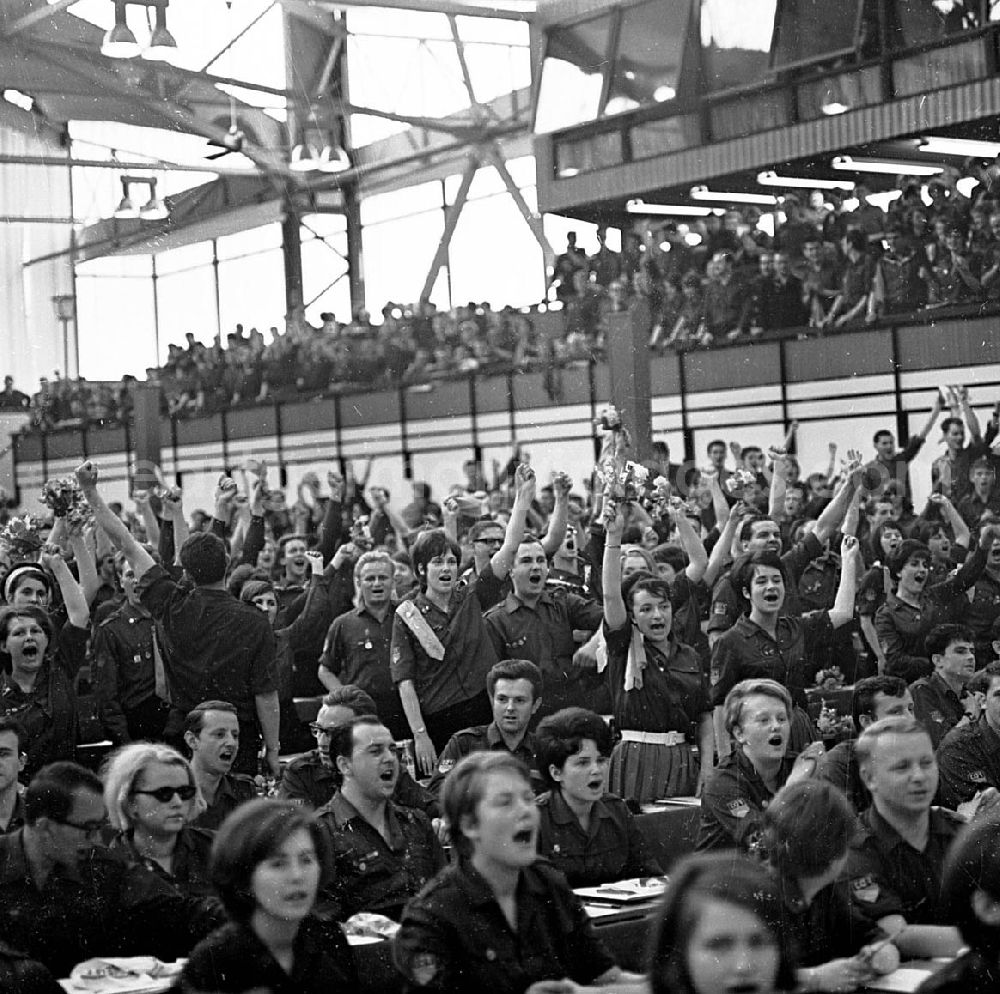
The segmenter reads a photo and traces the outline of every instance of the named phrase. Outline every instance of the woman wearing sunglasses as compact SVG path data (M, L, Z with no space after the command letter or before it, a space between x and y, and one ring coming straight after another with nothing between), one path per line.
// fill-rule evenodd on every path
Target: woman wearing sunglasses
M110 847L121 850L126 857L140 862L188 897L199 899L212 897L209 869L210 853L214 833L187 824L206 808L187 760L170 746L145 742L136 742L121 747L107 760L103 773L105 802L112 827L118 832Z

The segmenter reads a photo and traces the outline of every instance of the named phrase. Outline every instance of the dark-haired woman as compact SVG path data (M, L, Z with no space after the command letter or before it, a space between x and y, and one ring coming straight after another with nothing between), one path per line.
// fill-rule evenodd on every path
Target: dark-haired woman
M624 518L620 511L608 522L603 567L604 626L614 717L623 737L612 754L610 781L611 792L642 803L661 798L697 794L712 765L714 739L711 712L702 665L696 650L673 639L670 587L655 574L642 571L632 574L622 584L620 549ZM695 737L701 761L694 754Z
M328 994L332 991L356 991L358 983L354 961L341 928L334 922L324 922L311 915L326 861L325 838L310 815L298 805L271 799L259 799L243 805L224 822L212 849L212 880L231 921L196 945L175 988L185 994L237 994L265 990L273 994Z
M565 875L571 887L592 886L627 878L659 875L664 871L653 855L632 814L621 798L605 792L611 743L610 731L599 714L580 708L565 708L544 719L535 732L536 764L550 790L538 798L540 815L538 851Z
M60 588L69 619L59 632L55 632L49 615L42 607L33 606L0 608L0 713L15 717L25 728L26 736L21 748L27 755L24 772L25 783L43 766L53 761L74 759L78 730L74 680L84 659L89 631L89 612L83 592L58 551L49 551L42 554L42 564L55 576Z
M798 977L801 991L851 991L876 975L898 968L899 952L870 922L854 913L846 880L841 880L847 858L849 843L857 827L856 816L845 796L834 786L823 781L805 780L785 786L770 802L762 818L764 846L780 897L780 916L772 924L794 945L800 966Z
M781 907L775 887L763 868L731 852L688 856L674 869L650 946L649 979L652 994L720 994L738 991L742 994L770 994L797 988L793 952L784 934L773 925Z

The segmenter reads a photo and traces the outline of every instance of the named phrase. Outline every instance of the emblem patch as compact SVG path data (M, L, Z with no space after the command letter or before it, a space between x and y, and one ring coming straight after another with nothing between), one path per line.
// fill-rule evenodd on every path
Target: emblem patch
M856 899L865 903L872 904L878 900L879 894L879 887L877 883L871 875L866 876L852 880L851 887L852 894Z
M731 815L738 819L742 819L748 816L750 812L750 807L747 801L742 798L737 798L727 803L727 807Z

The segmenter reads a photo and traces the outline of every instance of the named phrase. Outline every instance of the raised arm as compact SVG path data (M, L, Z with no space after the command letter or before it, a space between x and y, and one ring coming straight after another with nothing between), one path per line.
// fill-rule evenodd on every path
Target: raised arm
M968 526L948 497L942 494L931 494L929 500L938 506L943 518L951 526L955 544L969 550L971 534Z
M830 622L835 629L848 623L853 617L858 574L861 563L860 545L856 536L844 535L841 545L841 574L833 607L829 611Z
M518 464L515 474L516 493L509 522L506 529L504 542L500 549L491 557L490 564L493 572L498 580L503 580L508 576L519 546L523 538L527 513L535 496L536 482L534 472L526 463Z
M955 393L971 440L975 443L982 443L982 434L978 418L971 406L968 387L964 385L960 385L955 388Z
M97 489L98 467L89 460L78 467L75 474L82 491L94 513L96 523L105 533L112 544L123 553L133 569L138 581L154 564L153 558L137 541L131 534L123 522L111 511Z
M160 523L152 509L148 491L143 490L134 492L133 499L145 527L147 544L158 546L159 539Z
M933 406L926 422L922 428L918 433L918 437L925 441L937 420L941 412L943 404L940 392L938 392Z
M772 474L769 492L768 515L773 521L780 522L784 519L784 504L787 482L788 465L784 449L770 448L769 453L772 459Z
M727 519L718 539L713 548L703 579L706 585L711 589L725 566L732 558L732 549L736 535L742 519L746 512L746 506L739 502L731 510L727 510Z
M189 535L189 528L183 506L183 496L180 488L170 488L163 498L162 503L165 516L172 522L174 538L175 562L180 564L180 552ZM220 513L217 502L215 517L217 521Z
M817 520L815 531L816 538L823 543L832 536L840 526L844 519L853 496L862 478L863 471L860 466L860 459L855 459L850 452L851 460L850 468L835 492L832 500L822 512Z
M565 538L568 518L569 495L572 484L570 477L563 472L557 472L553 475L554 507L542 545L547 556L552 556L559 548Z
M689 558L689 563L685 570L686 575L691 582L697 583L704 578L709 560L704 544L692 525L685 512L683 506L675 506L671 504L668 509L669 515L676 528L681 546Z
M624 514L620 508L615 510L613 519L606 521L606 539L604 550L602 568L602 581L604 616L608 629L615 631L621 629L627 623L627 611L621 592L621 538L624 527Z
M52 573L58 583L69 621L75 627L85 631L89 628L90 618L89 607L82 588L73 576L63 557L62 551L58 547L50 546L42 553L40 560L41 565Z
M72 551L76 562L80 586L88 606L92 604L101 583L98 573L96 559L82 528L78 526L67 526L66 535L69 547Z

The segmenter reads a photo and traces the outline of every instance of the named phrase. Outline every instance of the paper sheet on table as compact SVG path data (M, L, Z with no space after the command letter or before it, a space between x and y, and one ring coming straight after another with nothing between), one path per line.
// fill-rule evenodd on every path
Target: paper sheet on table
M574 892L586 902L592 900L602 903L625 904L642 901L652 901L662 896L666 888L666 880L657 877L633 878L601 885L596 887L575 888Z
M126 958L108 957L91 959L76 966L68 979L60 982L64 990L89 994L143 994L167 990L181 970L185 960L170 964L162 962L153 957L132 957Z
M679 796L675 797L658 799L652 802L654 804L660 807L669 806L700 807L702 802L699 797L693 796Z
M930 976L932 971L926 969L902 967L888 974L866 981L865 987L874 990L896 992L903 992L903 994L911 994L917 990L922 982Z

